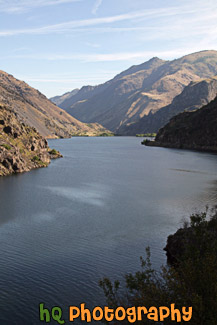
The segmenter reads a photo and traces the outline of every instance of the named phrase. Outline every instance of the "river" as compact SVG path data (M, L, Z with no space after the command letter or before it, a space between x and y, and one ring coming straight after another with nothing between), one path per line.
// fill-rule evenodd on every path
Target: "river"
M62 153L64 158L53 161L49 167L14 176L0 178L0 320L1 324L40 324L38 313L38 304L43 301L48 308L55 305L65 307L85 302L89 308L105 303L103 294L98 285L98 280L105 276L121 280L124 273L136 271L140 266L139 256L144 255L146 246L151 246L152 261L155 268L159 268L166 260L163 248L166 243L167 236L175 231L192 212L204 210L206 205L212 206L216 204L217 192L217 155L181 150L145 147L140 144L141 138L132 137L84 138L75 137L70 139L50 140L49 145Z

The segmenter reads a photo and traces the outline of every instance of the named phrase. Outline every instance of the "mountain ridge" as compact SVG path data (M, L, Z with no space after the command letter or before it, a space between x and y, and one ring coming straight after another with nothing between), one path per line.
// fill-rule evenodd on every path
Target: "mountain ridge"
M217 51L203 51L187 55L178 59L170 61L165 61L158 58L153 58L148 61L136 66L133 66L119 74L112 79L101 85L82 87L78 93L66 102L60 106L73 116L86 123L97 122L114 132L118 133L119 129L126 125L136 122L151 112L153 114L162 108L170 104L175 97L180 94L187 85L192 81L198 81L217 75Z
M200 81L192 82L187 86L184 89L181 94L178 95L173 99L172 103L162 108L154 114L150 114L142 118L137 122L119 129L119 133L123 135L131 135L151 133L157 133L159 129L165 126L169 121L172 117L184 111L192 111L200 108L207 104L216 97L217 93L217 77L212 77L214 78L204 79Z

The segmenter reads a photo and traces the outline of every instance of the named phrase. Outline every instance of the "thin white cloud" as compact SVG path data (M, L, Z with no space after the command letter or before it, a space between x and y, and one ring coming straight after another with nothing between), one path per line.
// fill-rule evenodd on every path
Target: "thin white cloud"
M10 1L4 0L0 0L0 12L9 13L9 14L20 13L26 12L33 9L41 7L52 6L64 4L69 3L78 2L82 0L33 0L35 1L29 0L8 0Z
M101 47L100 44L91 42L86 42L85 44L90 47L95 48L100 48Z
M97 14L97 12L103 1L104 0L95 0L95 1L92 11L93 14Z
M0 30L0 36L28 35L37 35L48 34L63 33L72 31L77 28L85 28L98 25L106 24L106 25L120 22L129 21L136 21L140 18L141 19L148 19L172 17L181 15L186 14L191 14L195 13L196 8L182 8L181 12L179 7L171 7L173 8L168 8L152 9L124 14L106 17L100 18L96 18L80 20L76 20L62 23L45 26L41 27L24 29L6 30ZM213 16L217 17L217 13L212 13L212 17ZM203 16L205 13L203 10ZM207 20L208 18L206 14Z
M100 18L95 18L82 20L78 20L51 25L35 28L22 29L10 30L0 31L0 36L5 36L20 35L24 34L28 35L41 34L45 34L65 32L75 28L85 27L104 24L109 24L117 22L126 21L136 19L140 17L146 17L150 15L155 14L156 14L154 9L153 11L149 11L137 12L125 14L106 17ZM162 9L162 14L166 14L166 9Z
M164 59L172 59L177 58L181 56L189 54L189 48L183 49L182 47L181 49L177 49L165 51L152 51L130 52L115 53L99 54L53 54L52 53L48 54L43 54L23 55L11 56L11 58L22 59L46 60L49 61L60 61L75 60L83 62L102 62L125 61L131 61L137 59L145 60L150 58L154 56L157 56ZM200 46L195 47L191 49L192 52L196 52L202 50ZM217 46L211 49L217 50Z

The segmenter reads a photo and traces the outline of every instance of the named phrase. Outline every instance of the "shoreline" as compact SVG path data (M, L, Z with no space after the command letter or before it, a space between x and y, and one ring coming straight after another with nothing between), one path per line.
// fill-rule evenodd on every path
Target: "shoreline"
M195 146L184 144L180 144L162 143L157 141L145 140L140 144L151 147L159 147L173 149L181 149L194 151L201 152L205 152L210 153L217 154L217 147L202 146Z

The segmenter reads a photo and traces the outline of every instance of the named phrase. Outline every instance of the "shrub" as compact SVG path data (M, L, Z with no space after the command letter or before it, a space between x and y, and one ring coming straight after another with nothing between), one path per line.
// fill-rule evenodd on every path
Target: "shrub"
M141 144L146 145L149 141L150 140L144 139L141 143Z
M38 156L34 156L32 159L33 162L40 162L41 160Z
M105 137L114 136L114 134L113 133L103 132L98 135L101 137Z
M58 153L58 151L54 149L52 149L52 150L48 152L52 155L57 155Z
M136 137L156 137L157 134L155 133L147 133L143 134L136 134Z
M1 146L8 150L11 150L11 146L7 144L2 144Z
M179 310L184 306L193 306L193 316L189 323L195 325L216 325L217 295L217 219L216 212L208 222L206 213L192 215L190 218L191 224L190 228L186 228L189 232L189 236L185 242L185 246L179 259L179 262L173 265L169 264L161 267L161 271L157 271L152 268L150 248L146 248L146 259L141 258L141 269L134 274L125 274L125 280L126 294L119 294L120 283L115 281L114 285L110 280L106 278L100 281L100 285L103 290L108 302L109 306L114 307L121 305L130 306L144 306L149 307L153 306L157 307L164 306L168 306L174 302ZM143 322L142 320L139 324L149 324L147 319ZM171 324L171 320L167 319L163 324Z

